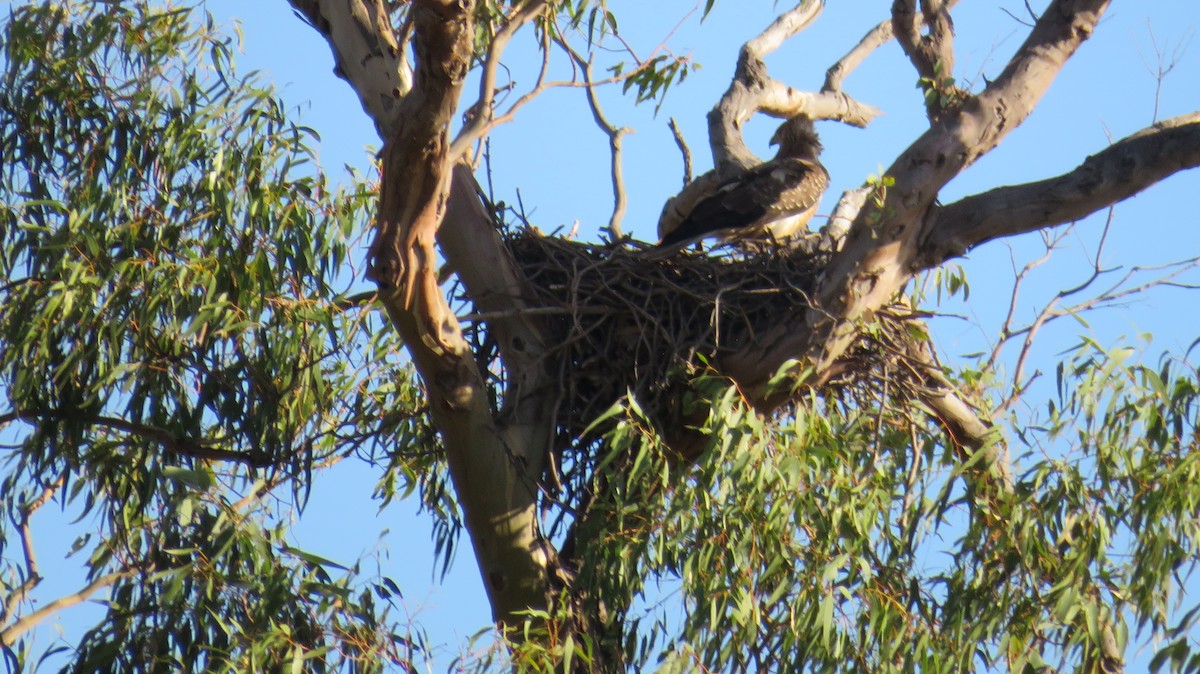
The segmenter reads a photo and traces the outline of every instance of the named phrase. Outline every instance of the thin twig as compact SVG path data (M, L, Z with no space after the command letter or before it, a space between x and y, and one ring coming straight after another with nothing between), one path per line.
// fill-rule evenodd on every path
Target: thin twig
M493 112L497 71L501 64L501 57L510 40L520 28L532 20L545 9L548 4L547 0L532 0L516 11L493 37L483 60L484 64L479 86L479 97L476 103L472 106L476 113L461 131L453 143L449 155L451 163L464 156L471 145L486 135ZM544 54L542 74L546 71L548 54Z
M1011 408L1021 398L1038 374L1026 378L1025 371L1037 333L1045 326L1063 317L1071 316L1115 305L1125 299L1145 292L1156 287L1173 287L1194 288L1195 286L1174 281L1178 276L1200 267L1200 258L1193 258L1155 267L1133 267L1120 278L1093 297L1065 307L1061 306L1065 300L1091 287L1098 280L1112 271L1103 269L1100 265L1099 250L1093 260L1092 270L1087 279L1073 287L1058 292L1040 311L1031 323L1021 328L1007 331L997 349L1013 338L1024 336L1012 380L1013 391L996 409L994 414L999 415ZM1141 272L1165 270L1164 274L1135 286L1125 287L1128 282ZM1113 216L1111 212L1104 228L1107 234Z
M1000 331L1000 336L986 362L986 369L994 369L1004 345L1015 334L1012 327L1015 319L1020 291L1028 277L1034 270L1049 261L1053 253L1070 228L1068 228L1044 238L1045 252L1041 257L1025 264L1020 271L1015 272L1013 287L1011 292L1008 310ZM1015 269L1015 261L1010 258Z
M693 173L693 162L691 152L674 117L669 119L669 126L673 134L676 144L680 151L682 156L684 167L682 184L685 186L691 182Z
M221 449L211 446L210 442L197 441L190 438L181 438L162 428L128 421L123 419L101 415L93 415L82 420L86 423L118 430L150 440L179 455L200 459L237 462L256 467L266 466L269 462L262 457L250 453ZM16 420L27 421L65 418L69 412L60 410L33 412L14 411L0 415L0 425Z

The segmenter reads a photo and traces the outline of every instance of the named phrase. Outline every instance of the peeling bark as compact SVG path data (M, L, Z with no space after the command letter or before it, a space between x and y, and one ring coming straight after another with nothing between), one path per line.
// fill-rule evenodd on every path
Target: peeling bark
M384 140L379 221L371 252L372 272L391 321L402 336L427 390L432 419L446 448L450 471L496 622L512 626L523 623L517 612L547 607L548 579L554 553L540 535L535 504L550 435L548 407L555 402L544 382L539 357L545 350L536 323L520 314L521 281L477 195L474 180L467 168L451 169L449 130L472 55L471 1L416 0L410 9L416 63L410 86L404 86L405 62L402 48L396 55L378 45L400 45L377 1L290 0L331 44L340 75L355 89ZM500 423L492 414L485 380L435 279L435 236L481 310L510 317L489 320L489 329L497 337L511 377Z

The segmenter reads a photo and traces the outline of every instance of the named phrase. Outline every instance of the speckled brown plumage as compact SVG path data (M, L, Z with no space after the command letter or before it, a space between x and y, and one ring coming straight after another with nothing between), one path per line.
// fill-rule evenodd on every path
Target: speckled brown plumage
M800 116L787 121L778 130L771 142L780 146L776 157L719 186L713 194L700 201L676 228L661 233L660 250L673 250L708 237L718 237L728 240L781 240L803 231L814 213L829 182L829 175L818 159L821 146L810 119Z

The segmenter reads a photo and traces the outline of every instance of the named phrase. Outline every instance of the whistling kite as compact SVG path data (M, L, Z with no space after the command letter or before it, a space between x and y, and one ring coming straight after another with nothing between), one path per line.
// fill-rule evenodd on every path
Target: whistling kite
M784 239L805 230L829 182L829 175L817 158L822 148L810 118L802 115L790 119L780 126L770 143L779 147L776 157L720 185L713 194L703 199L673 229L666 220L660 225L658 251L671 251L708 237L718 237L728 240L771 241Z

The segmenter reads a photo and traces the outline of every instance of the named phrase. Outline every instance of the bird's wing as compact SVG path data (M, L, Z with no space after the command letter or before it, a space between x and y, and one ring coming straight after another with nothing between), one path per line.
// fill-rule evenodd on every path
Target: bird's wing
M817 204L828 182L828 174L819 163L803 159L789 158L769 161L720 186L712 195L699 202L678 227L664 235L659 248L677 248L709 236L741 233L752 234L772 221L811 210Z

